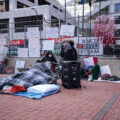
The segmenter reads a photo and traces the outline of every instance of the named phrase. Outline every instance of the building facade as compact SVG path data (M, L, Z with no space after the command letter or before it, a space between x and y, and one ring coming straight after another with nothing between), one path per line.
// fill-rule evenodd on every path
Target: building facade
M64 7L60 5L57 1L49 0L12 0L0 0L0 34L5 34L9 33L9 36L10 40L19 39L24 39L25 35L24 37L25 27L32 26L36 25L40 27L41 31L41 38L45 38L45 33L44 35L45 29L46 27L51 26L59 26L60 23L64 23L65 19L65 16ZM68 14L66 15L70 17L70 15ZM68 22L69 24L69 19Z

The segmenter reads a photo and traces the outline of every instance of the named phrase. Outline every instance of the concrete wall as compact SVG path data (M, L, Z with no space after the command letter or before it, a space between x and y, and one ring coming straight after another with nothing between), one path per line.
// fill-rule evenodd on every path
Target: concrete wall
M117 76L120 77L120 58L98 58L98 62L100 66L107 65L109 65L113 76ZM42 58L9 58L8 62L8 66L15 66L16 60L21 60L26 61L26 67L24 68L27 68L31 66L32 66L32 65L36 60L40 60ZM80 59L81 64L83 65L83 59Z
M100 66L105 65L109 65L111 70L111 72L113 76L117 76L120 77L120 57L119 59L117 58L103 58L99 59L98 63L99 61L99 65L102 65Z

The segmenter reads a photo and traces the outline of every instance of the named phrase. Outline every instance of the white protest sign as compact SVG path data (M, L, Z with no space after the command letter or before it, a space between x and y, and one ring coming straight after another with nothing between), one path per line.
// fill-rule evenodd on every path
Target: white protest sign
M54 40L46 40L44 41L43 42L43 50L54 50Z
M28 47L31 48L40 48L40 43L39 38L30 38L28 39L29 43L28 41Z
M74 36L74 34L75 26L73 25L61 25L60 34L60 35L67 36Z
M6 53L7 55L5 46L6 44L6 38L4 36L0 36L0 54L4 55L2 54ZM5 51L4 52L4 50L5 50Z
M79 40L79 46L78 44L79 48L79 54L82 55L89 55L87 54L92 55L103 55L103 44L97 39L99 38L93 37L80 37ZM78 38L75 38L76 43L78 43Z
M58 27L48 27L46 30L46 38L58 38L58 35L59 31Z
M0 62L3 62L4 60L4 58L1 54L0 56Z
M27 28L27 38L39 38L40 37L39 32L39 27L29 27L31 28Z
M103 65L105 66L100 66L101 75L107 74L112 75L109 65Z
M29 57L40 57L40 48L29 48Z
M18 48L18 57L28 57L28 48Z
M0 36L0 46L6 45L6 38L4 36Z
M19 70L17 69L22 68L24 69L25 65L25 61L16 61L15 72L15 73L19 73Z

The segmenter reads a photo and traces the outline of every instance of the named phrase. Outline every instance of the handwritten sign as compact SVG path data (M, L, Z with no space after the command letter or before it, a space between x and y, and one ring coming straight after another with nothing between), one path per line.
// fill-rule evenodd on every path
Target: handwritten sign
M18 48L18 57L28 57L28 49L26 48Z
M30 48L40 48L40 43L39 38L29 38L28 41L29 41L28 46Z
M6 45L6 38L4 36L0 36L0 46Z
M29 57L40 57L40 48L29 48Z
M18 68L23 68L24 70L25 65L25 61L16 61L15 72L15 73L19 73Z
M54 40L46 40L44 41L43 42L43 50L54 50Z
M60 35L67 36L74 36L74 34L75 26L73 25L61 25L60 34Z
M58 27L48 27L46 30L46 38L58 38L59 31Z
M31 28L27 28L27 38L39 38L40 37L39 32L39 27L29 27Z

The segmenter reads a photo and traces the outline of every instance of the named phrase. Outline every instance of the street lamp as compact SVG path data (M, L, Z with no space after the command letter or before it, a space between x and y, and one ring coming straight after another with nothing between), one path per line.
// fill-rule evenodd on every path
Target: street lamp
M35 11L36 15L36 24L37 26L38 18L38 13L36 9L34 8L30 8Z

